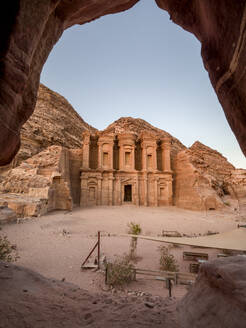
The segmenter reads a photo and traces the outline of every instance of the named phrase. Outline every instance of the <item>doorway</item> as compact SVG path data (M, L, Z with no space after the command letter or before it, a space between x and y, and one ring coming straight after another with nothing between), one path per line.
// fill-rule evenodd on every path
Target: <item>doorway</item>
M124 188L124 202L132 202L132 185L125 185Z

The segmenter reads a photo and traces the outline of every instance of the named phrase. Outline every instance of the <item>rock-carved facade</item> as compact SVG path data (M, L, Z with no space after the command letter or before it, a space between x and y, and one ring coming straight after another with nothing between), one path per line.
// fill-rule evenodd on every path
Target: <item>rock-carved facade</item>
M172 172L170 166L170 152L171 142L170 138L166 137L159 139L154 135L148 132L138 135L134 133L130 132L115 134L100 134L94 135L84 131L83 135L81 179L81 194L80 205L85 207L95 205L120 205L130 203L137 205L152 206L157 206L172 205L173 194L172 187Z

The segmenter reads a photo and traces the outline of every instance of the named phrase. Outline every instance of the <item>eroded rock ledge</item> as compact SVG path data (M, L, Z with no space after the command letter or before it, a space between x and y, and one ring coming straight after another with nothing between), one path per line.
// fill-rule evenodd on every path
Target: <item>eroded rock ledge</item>
M231 328L235 327L240 328L244 328L246 320L246 256L235 256L209 262L202 265L196 283L180 303L178 308L180 315L181 328L197 327L197 323L200 328Z
M104 15L119 12L131 8L139 0L91 0L83 1L73 0L69 1L65 0L17 0L11 2L7 11L2 7L2 26L0 34L1 42L0 57L1 61L0 82L0 165L4 165L10 162L19 149L20 128L32 113L35 105L41 70L51 50L65 29L75 24L83 24ZM201 41L203 63L209 74L210 79L230 125L238 140L242 150L246 155L246 73L245 69L246 59L246 11L245 0L232 1L228 0L208 1L198 0L156 0L159 7L168 11L172 20L195 35Z
M88 327L122 327L133 328L142 326L153 328L164 326L170 328L178 328L176 320L175 301L158 297L151 297L145 296L140 298L128 296L117 297L107 293L99 294L92 294L72 284L55 280L56 279L48 279L26 268L0 262L0 327L8 328L19 327L50 327L54 328L67 327L73 328ZM151 301L155 307L151 310L144 304Z

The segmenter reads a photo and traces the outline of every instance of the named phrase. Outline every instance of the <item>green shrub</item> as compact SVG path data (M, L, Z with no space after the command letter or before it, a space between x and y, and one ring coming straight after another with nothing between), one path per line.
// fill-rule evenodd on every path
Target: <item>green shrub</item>
M127 225L129 229L128 228L128 233L131 234L137 235L141 234L142 230L141 226L140 225L140 224L132 222L129 222Z
M17 260L19 257L16 250L16 246L11 244L9 240L8 241L7 236L0 236L0 259L1 261L12 262L17 261Z
M158 248L161 254L160 259L160 270L165 271L178 272L179 270L179 268L177 262L172 254L169 253L169 248L165 246L161 246Z

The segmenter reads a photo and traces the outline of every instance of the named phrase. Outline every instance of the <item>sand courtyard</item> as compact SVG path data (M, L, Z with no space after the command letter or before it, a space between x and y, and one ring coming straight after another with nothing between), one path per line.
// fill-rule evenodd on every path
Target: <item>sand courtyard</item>
M97 231L101 231L101 249L106 258L111 260L129 252L130 238L121 235L127 233L127 223L133 222L141 225L143 235L150 236L160 236L163 230L177 231L188 236L194 236L205 235L209 232L225 232L237 228L238 223L243 222L242 217L232 211L217 211L197 212L171 207L164 207L156 208L125 205L126 206L102 207L95 207L83 209L78 208L71 211L55 211L50 214L41 217L22 220L17 224L10 224L2 226L2 234L7 235L10 241L17 246L19 257L18 264L33 270L47 277L73 283L90 292L106 292L103 273L87 270L81 271L80 266L97 240ZM137 253L139 260L136 264L137 267L146 269L159 270L159 264L160 254L157 247L164 243L142 240L138 240ZM140 277L141 278L127 286L128 290L140 291L165 297L168 293L162 282ZM174 255L179 265L180 271L189 272L188 263L182 260L182 253L188 246L171 247L170 253ZM174 296L180 298L185 294L187 289L182 286L176 286L174 290ZM220 251L206 249L210 259L214 259Z

